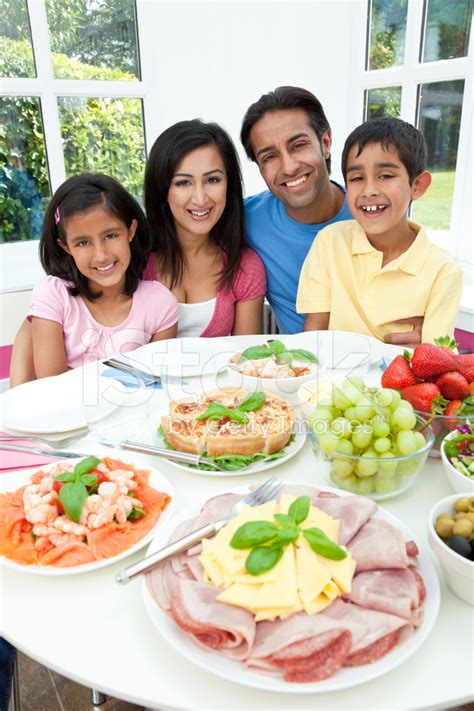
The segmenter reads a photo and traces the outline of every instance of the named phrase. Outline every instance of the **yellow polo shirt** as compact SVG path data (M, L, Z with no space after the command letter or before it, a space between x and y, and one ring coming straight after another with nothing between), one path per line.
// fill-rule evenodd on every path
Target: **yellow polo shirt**
M320 231L308 254L301 271L296 305L298 313L321 313L330 312L329 329L355 332L369 335L382 340L386 334L412 330L409 324L394 324L399 319L423 315L422 341L432 343L435 337L453 334L461 296L463 276L462 269L448 252L430 242L424 229L415 223L408 223L418 235L411 246L401 256L382 267L383 253L373 248L358 221L340 221Z

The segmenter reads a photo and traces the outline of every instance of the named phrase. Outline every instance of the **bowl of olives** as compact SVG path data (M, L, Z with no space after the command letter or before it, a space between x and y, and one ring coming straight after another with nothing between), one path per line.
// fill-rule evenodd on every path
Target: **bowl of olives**
M460 494L455 494L442 499L431 509L428 522L428 538L430 547L438 559L445 575L447 584L455 594L468 603L474 606L474 497L471 492Z

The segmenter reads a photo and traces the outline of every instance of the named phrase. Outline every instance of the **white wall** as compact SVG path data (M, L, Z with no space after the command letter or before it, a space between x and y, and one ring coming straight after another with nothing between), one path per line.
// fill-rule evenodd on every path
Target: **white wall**
M339 154L348 131L348 111L350 52L353 2L328 0L312 2L145 2L138 1L144 82L152 89L145 99L145 113L148 117L147 132L148 149L162 130L179 120L198 117L219 122L229 131L237 145L241 156L247 195L263 189L264 185L256 166L248 162L239 141L241 122L246 109L264 93L284 84L301 86L314 92L323 104L334 133L334 174L338 173Z

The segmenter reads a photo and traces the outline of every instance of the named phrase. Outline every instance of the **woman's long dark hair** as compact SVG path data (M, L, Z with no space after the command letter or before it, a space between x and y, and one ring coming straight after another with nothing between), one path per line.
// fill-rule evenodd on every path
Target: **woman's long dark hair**
M242 180L240 164L234 144L225 130L215 123L205 123L199 119L178 122L166 130L157 138L150 152L146 167L144 191L146 211L160 270L170 277L170 289L181 281L185 264L185 257L178 239L173 216L168 204L168 191L179 163L190 151L207 146L216 146L224 164L227 178L226 204L223 214L211 232L211 238L225 252L226 262L221 274L220 288L225 285L230 288L239 265L242 251L245 246Z
M99 298L103 292L92 292L88 285L88 281L78 269L73 258L58 244L58 239L66 245L66 235L65 220L74 215L101 206L130 228L133 220L137 220L137 228L134 237L130 243L131 255L130 263L126 272L124 294L130 295L134 293L142 276L149 255L152 250L152 242L146 218L139 204L120 183L108 176L101 174L81 174L65 181L54 194L50 202L45 215L39 249L41 263L46 273L74 283L68 289L70 294L74 296L79 294L91 300Z

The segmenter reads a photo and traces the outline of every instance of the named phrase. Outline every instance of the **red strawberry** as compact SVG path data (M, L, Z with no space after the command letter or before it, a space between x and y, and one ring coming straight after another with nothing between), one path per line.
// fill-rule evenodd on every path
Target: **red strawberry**
M432 344L424 343L415 348L414 352L411 359L412 367L414 374L419 378L426 378L436 375L440 375L446 372L452 371L457 369L456 363L453 356L449 355L443 350Z
M462 354L455 356L456 370L462 374L466 379L470 383L474 381L474 354Z
M387 388L391 388L399 390L404 387L414 385L417 381L405 356L399 355L394 359L383 373L381 380L382 387Z
M401 390L401 394L402 398L410 402L415 409L422 412L432 413L433 407L433 401L442 395L439 389L435 384L429 383L419 383L414 385L406 387Z
M446 408L445 412L445 416L455 415L459 415L461 411L463 404L460 399L455 399L450 402ZM454 430L459 422L457 418L443 420L445 425L449 430Z
M443 337L439 337L434 339L434 343L443 351L452 357L454 355L454 351L458 345L456 341L448 335Z
M455 401L463 399L469 395L469 384L465 377L460 372L449 372L442 375L437 379L436 384L439 388L443 396L449 400Z

